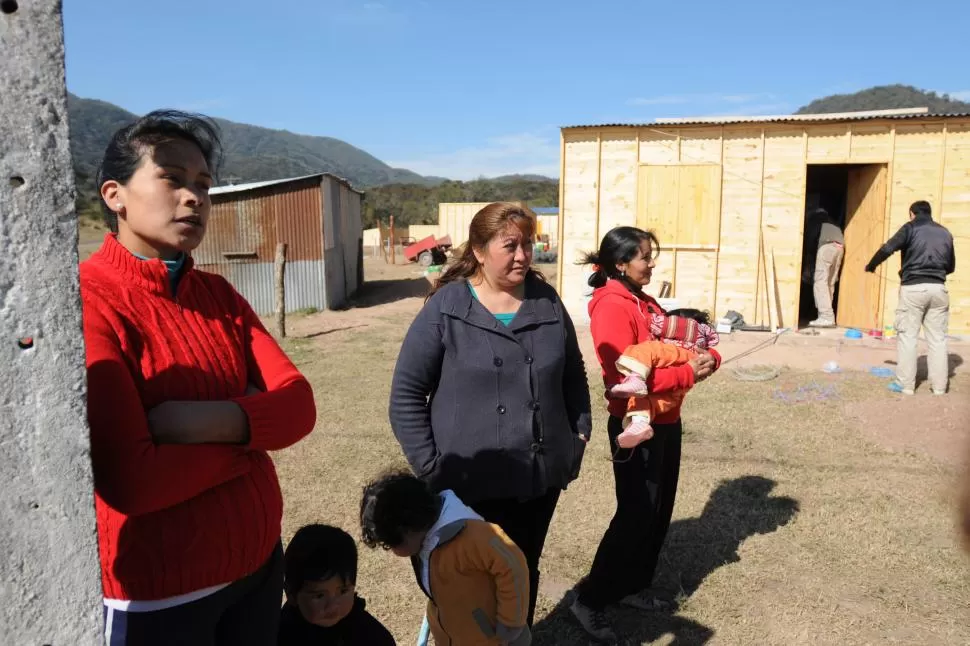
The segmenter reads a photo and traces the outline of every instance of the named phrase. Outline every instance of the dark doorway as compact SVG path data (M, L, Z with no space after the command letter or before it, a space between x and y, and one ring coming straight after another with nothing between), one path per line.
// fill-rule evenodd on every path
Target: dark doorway
M799 307L799 327L805 326L817 316L813 293L813 280L820 227L820 223L811 216L812 212L819 207L826 209L835 222L844 230L846 217L846 201L848 189L848 174L850 165L809 165L807 175L804 235L802 255L801 292ZM838 302L839 284L837 283L833 303L838 316Z
M799 312L799 327L818 317L813 294L813 280L820 228L820 223L809 215L818 207L826 209L835 223L841 227L845 235L845 248L842 266L833 299L833 304L838 324L844 327L880 327L878 323L881 310L881 298L878 279L861 271L865 263L882 241L885 212L886 180L886 164L835 164L831 165L809 165L807 169L805 215Z

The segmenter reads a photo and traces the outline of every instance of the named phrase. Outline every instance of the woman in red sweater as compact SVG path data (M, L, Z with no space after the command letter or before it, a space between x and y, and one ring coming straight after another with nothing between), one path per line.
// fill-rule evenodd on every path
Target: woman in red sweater
M316 415L311 387L263 326L247 302L223 278L194 269L190 252L202 242L211 206L208 194L220 149L218 132L211 120L173 111L153 112L116 132L107 147L98 178L103 207L112 227L100 250L80 266L88 378L88 410L105 610L105 632L108 645L275 645L282 590L281 491L269 452L290 446L312 431Z
M622 432L622 419L626 411L627 399L610 399L608 432L612 453L617 502L616 512L597 550L590 573L580 584L571 611L591 636L613 641L616 637L603 611L606 606L615 603L644 610L662 610L668 605L649 592L658 558L671 519L679 474L682 432L679 408L655 417L653 437L630 450L619 449L615 438ZM588 283L594 290L589 306L591 333L607 391L624 378L616 368L616 361L628 346L651 340L650 315L664 313L659 303L641 291L650 281L659 245L655 234L632 227L617 227L606 234L597 253L588 255L587 261L597 268ZM684 365L652 370L646 382L652 394L688 389L711 374L721 360L715 352L709 349Z

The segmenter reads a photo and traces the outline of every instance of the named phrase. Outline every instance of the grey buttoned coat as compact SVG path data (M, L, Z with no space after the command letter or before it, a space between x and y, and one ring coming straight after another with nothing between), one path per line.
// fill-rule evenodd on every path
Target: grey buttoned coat
M429 299L411 325L403 343L393 375L389 411L392 429L415 473L428 481L435 490L452 489L467 503L500 498L530 499L565 486L577 477L586 444L578 436L590 437L591 421L588 382L573 323L554 289L531 273L527 277L525 297L509 327L499 322L471 293L465 280L448 284Z

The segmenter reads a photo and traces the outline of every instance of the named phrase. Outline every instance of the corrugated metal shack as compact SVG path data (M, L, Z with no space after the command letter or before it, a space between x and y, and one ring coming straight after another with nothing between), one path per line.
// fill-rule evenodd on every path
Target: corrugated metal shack
M253 183L215 187L210 192L213 205L205 240L193 254L196 265L201 269L225 276L260 314L271 314L275 308L274 285L274 258L277 242L288 243L285 284L287 311L332 309L342 306L363 282L362 230L361 207L363 193L355 189L345 180L327 173L306 176Z

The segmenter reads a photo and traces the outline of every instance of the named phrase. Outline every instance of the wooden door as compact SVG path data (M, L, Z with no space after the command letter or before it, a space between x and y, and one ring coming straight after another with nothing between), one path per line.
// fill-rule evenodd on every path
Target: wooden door
M887 170L886 165L867 165L849 169L846 211L845 246L839 292L837 322L839 326L863 329L881 329L881 285L878 275L866 273L863 268L875 252L884 243L886 210Z
M669 244L676 235L678 222L680 167L675 165L645 165L640 167L639 176L639 192L637 222L638 227L645 230L654 230L661 238L661 245Z
M642 229L655 231L659 237L662 247L669 248L717 250L720 233L720 207L721 169L719 165L702 164L698 165L644 165L640 167L637 226Z
M672 294L683 307L692 307L713 312L716 300L717 258L720 234L721 166L709 164L691 165L641 165L639 173L639 188L637 226L646 230L653 230L658 236L663 255L658 259L658 266L654 273L653 287L659 291L663 281L672 282Z

